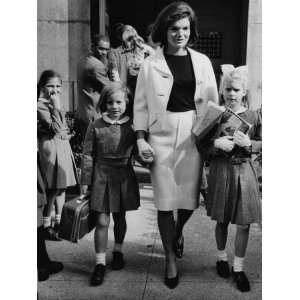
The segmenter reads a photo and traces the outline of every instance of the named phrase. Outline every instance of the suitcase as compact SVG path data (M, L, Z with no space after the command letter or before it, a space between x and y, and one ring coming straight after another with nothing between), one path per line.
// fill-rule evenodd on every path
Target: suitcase
M85 195L81 195L76 197L69 201L64 204L62 212L60 227L58 235L61 238L67 240L71 242L76 243L88 233L95 227L95 218L94 214L90 211L89 202Z

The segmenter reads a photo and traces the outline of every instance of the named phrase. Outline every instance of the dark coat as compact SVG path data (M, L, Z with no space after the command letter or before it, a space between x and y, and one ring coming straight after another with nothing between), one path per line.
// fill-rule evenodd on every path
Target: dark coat
M94 211L101 212L118 212L124 210L134 210L138 208L140 204L139 190L137 180L131 162L132 153L135 142L135 135L133 130L131 121L125 118L124 122L112 124L104 121L105 115L89 125L84 144L82 163L81 183L85 185L91 185L91 207Z
M261 126L262 126L260 113L249 110L239 114L244 119L252 125L249 134L252 146L246 149L236 146L229 155L221 150L217 149L213 146L218 130L218 123L212 130L207 137L202 140L199 148L210 161L209 175L208 180L207 215L220 222L230 222L234 224L244 224L259 223L261 220L261 202L259 194L258 182L251 158L251 153L260 153L262 144Z
M99 101L101 92L104 86L109 83L108 73L108 69L106 65L96 57L92 55L88 55L79 62L77 71L78 89L78 101L77 112L76 114L77 118L89 124L89 123L94 121L100 117L100 113L97 109L97 105Z

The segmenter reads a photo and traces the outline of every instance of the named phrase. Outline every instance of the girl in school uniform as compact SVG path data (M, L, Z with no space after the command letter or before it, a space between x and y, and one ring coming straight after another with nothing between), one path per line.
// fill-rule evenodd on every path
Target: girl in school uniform
M125 236L127 227L125 217L126 211L139 209L140 201L138 183L131 163L131 159L133 150L136 140L134 131L132 127L132 121L128 115L129 91L121 82L113 82L103 89L99 103L102 117L93 122L89 127L87 131L84 144L82 166L82 192L86 193L90 185L91 193L90 197L91 205L91 209L96 212L96 226L94 238L96 257L96 265L93 273L91 277L91 286L100 285L103 281L106 265L106 251L108 239L108 229L110 221L110 214L111 212L114 220L114 229L115 243L113 253L112 269L117 270L124 268L124 260L122 250L122 246Z
M209 155L210 163L210 169L208 181L207 214L212 219L217 221L215 231L215 235L218 252L217 257L216 267L218 275L224 278L230 277L229 265L227 259L226 246L229 223L236 224L235 253L232 270L232 275L237 287L240 291L245 292L250 290L250 285L246 275L243 269L243 264L246 252L249 235L250 223L261 223L261 205L257 178L252 164L251 157L252 153L257 153L261 151L261 118L259 112L248 110L244 104L247 94L247 83L248 79L246 66L236 68L226 65L228 70L223 70L224 75L221 81L220 90L221 99L225 105L232 110L246 121L252 125L247 134L236 130L233 136L227 135L219 136L221 124L217 124L207 136L201 142L198 146L204 153Z
M45 232L45 238L51 240L58 241L57 233L58 225L55 231L51 226L51 211L54 203L57 197L63 200L57 201L56 220L56 226L60 223L61 212L64 202L64 195L67 187L76 185L76 168L74 159L69 142L70 136L64 113L62 107L60 98L62 83L61 76L56 72L52 70L45 70L41 75L38 85L37 120L38 140L39 155L42 172L45 174L47 201L45 208L43 221Z

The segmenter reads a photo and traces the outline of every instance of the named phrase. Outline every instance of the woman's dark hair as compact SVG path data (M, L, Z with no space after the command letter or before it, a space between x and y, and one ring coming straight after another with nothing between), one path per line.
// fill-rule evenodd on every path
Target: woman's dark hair
M196 41L198 36L197 27L197 19L194 11L187 3L183 2L173 2L164 8L159 14L156 19L152 32L151 36L154 43L158 43L163 46L167 46L167 31L170 26L175 22L186 17L188 17L190 21L190 31L191 31L190 35L189 44L192 45Z
M126 110L124 114L128 115L129 113L129 104L131 101L132 96L130 91L123 83L119 82L111 82L103 88L97 107L97 110L101 112L101 113L105 112L107 108L106 105L108 98L113 94L119 91L123 92L125 96L124 101L125 99L126 105Z
M53 70L46 70L44 71L43 71L38 82L37 87L37 98L39 97L41 89L44 87L51 78L59 78L62 83L62 80L61 75L57 72Z

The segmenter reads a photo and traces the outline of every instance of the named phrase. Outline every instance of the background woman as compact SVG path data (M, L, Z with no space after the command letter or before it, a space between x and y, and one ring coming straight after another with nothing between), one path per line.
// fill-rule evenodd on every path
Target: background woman
M187 47L188 43L193 43L197 39L196 21L195 14L191 7L184 2L174 2L164 8L158 16L151 35L154 43L158 43L162 46L157 49L155 54L145 60L140 71L137 82L134 104L134 125L137 133L139 154L145 162L153 162L151 169L151 176L156 207L158 211L158 224L166 257L165 284L170 288L175 288L178 283L178 277L175 254L181 258L183 249L183 240L182 231L185 224L199 204L199 193L202 171L202 159L196 148L191 130L197 115L200 119L209 100L217 102L218 96L215 78L211 64L207 57ZM178 209L177 225L175 225L173 211ZM145 134L149 134L147 141Z

